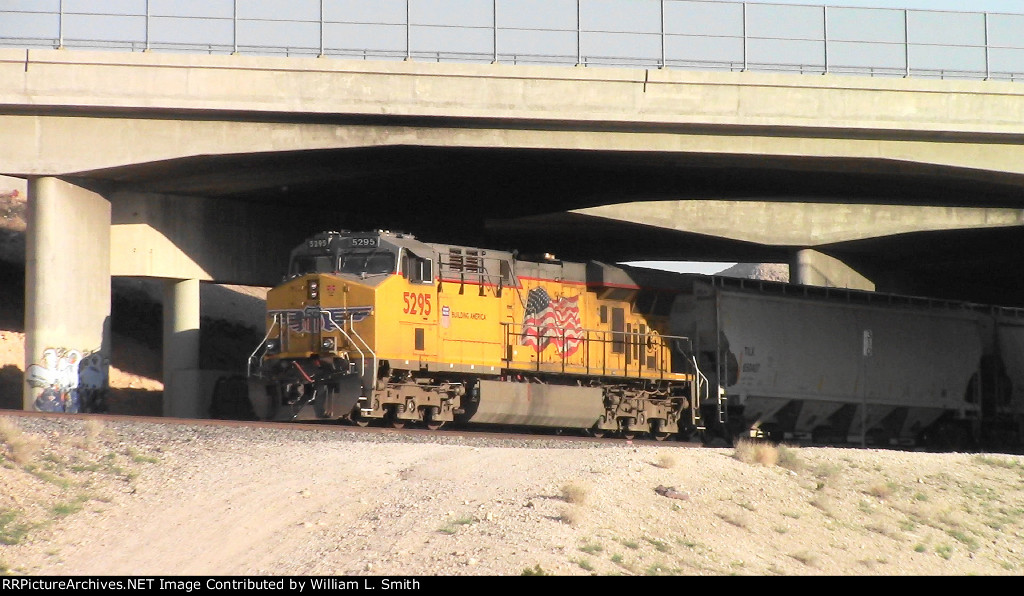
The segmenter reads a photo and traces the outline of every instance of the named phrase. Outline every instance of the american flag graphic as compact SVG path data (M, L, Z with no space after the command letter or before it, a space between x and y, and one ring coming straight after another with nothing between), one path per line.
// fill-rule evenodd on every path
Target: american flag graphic
M524 315L521 342L523 346L533 346L537 352L541 352L549 345L554 344L563 358L570 356L576 352L582 343L583 334L579 316L578 296L553 300L544 288L537 287L530 290Z

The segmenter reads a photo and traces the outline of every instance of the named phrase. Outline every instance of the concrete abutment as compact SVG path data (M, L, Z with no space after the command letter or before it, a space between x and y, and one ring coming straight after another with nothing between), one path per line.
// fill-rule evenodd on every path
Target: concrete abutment
M77 412L95 409L107 390L110 353L110 238L111 204L104 196L54 177L40 177L29 180L26 245L25 346L25 384L23 388L23 405L26 410Z

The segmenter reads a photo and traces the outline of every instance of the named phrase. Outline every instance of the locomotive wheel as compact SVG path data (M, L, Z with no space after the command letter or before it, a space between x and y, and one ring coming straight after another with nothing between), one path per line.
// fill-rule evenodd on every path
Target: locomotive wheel
M652 428L651 433L654 439L658 441L663 441L670 436L671 433L661 430L663 422L659 419L652 420Z
M633 429L631 425L635 419L629 418L624 418L620 420L620 433L623 438L627 440L633 440L637 434L635 429Z
M439 408L433 406L424 411L424 421L427 429L432 431L440 429L444 425L444 421L435 421L434 418Z
M392 428L399 429L403 429L406 425L406 420L397 417L395 410L391 410L387 413L385 418L387 422Z
M593 437L598 438L602 438L606 436L606 432L604 429L596 428L597 427L589 429L589 434Z

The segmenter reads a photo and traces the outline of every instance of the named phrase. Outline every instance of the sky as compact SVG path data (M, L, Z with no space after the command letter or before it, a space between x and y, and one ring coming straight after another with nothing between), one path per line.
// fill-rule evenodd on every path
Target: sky
M747 0L748 3L775 3L820 6L824 5L846 7L883 8L960 11L977 12L1004 12L1020 14L1024 12L1024 0L832 0L828 1L806 0Z

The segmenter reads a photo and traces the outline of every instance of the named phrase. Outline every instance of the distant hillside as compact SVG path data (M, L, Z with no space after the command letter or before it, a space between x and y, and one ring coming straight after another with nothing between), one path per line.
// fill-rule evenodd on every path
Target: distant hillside
M737 264L717 273L717 275L749 279L757 279L770 281L789 282L789 267L787 264L773 263L737 263Z

